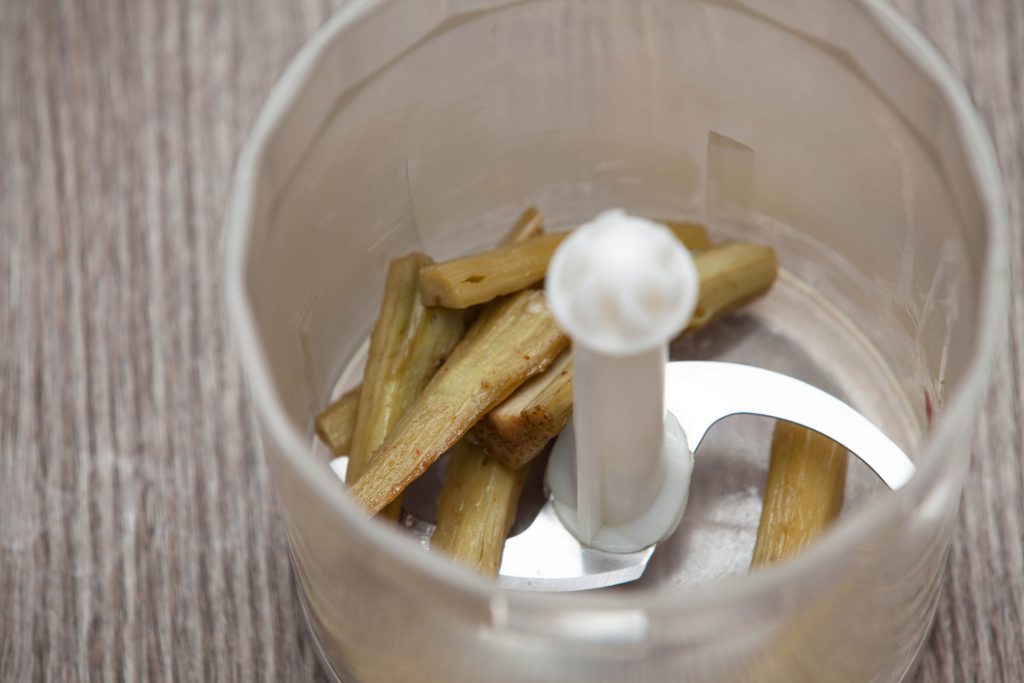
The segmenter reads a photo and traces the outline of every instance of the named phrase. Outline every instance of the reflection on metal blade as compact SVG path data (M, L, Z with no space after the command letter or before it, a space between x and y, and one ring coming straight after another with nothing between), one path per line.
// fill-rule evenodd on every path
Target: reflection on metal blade
M812 429L838 442L858 457L894 491L904 485L914 473L914 463L883 432L857 411L828 393L786 375L755 367L723 362L684 361L669 363L666 372L666 408L674 414L685 432L690 448L696 450L709 429L722 418L737 414L754 414L783 419ZM506 542L498 580L504 588L540 591L573 591L606 587L633 581L642 575L655 550L655 545L633 553L616 554L584 546L563 526L550 499L528 528ZM339 458L330 463L342 480L347 459ZM424 523L417 534L424 542L433 526Z
M839 443L859 458L893 490L902 487L914 473L914 465L901 449L870 421L854 409L828 393L789 376L763 369L734 363L686 361L669 363L666 372L666 408L674 414L682 426L691 448L695 451L710 427L723 418L735 414L754 414L786 420L810 428Z
M548 501L529 528L506 542L498 579L501 587L540 591L571 591L606 587L635 580L642 574L654 550L654 545L633 553L624 554L610 553L583 546L564 526L554 510L553 503Z

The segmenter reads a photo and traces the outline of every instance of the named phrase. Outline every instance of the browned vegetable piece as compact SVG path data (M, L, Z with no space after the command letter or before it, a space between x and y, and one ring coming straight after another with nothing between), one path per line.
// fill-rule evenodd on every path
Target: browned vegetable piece
M696 255L694 259L700 278L699 299L692 319L684 333L694 332L763 295L773 285L778 273L778 266L774 250L770 247L756 244L737 242L720 245Z
M518 469L530 462L549 440L562 431L572 414L572 353L567 350L544 372L525 383L474 427L469 436L490 456L512 469Z
M497 575L500 566L505 540L514 521L519 499L529 468L512 470L486 456L479 447L463 439L450 450L445 483L438 500L437 527L432 538L431 547L443 549L459 561L486 575Z
M474 429L471 436L490 455L512 468L521 467L532 459L544 443L558 434L568 422L572 409L572 364L568 352L543 374L527 382L486 416ZM763 294L770 288L777 275L777 264L774 251L766 246L743 243L730 243L701 252L694 257L700 277L699 299L693 320L684 333L692 333Z
M504 238L500 241L499 246L507 246L521 243L529 239L540 235L543 231L543 215L536 207L529 207L521 215L514 226Z
M449 450L449 464L437 503L437 524L430 546L447 551L457 560L485 574L496 575L501 564L506 538L513 522L527 470L512 470L493 460L485 457L479 447L463 438ZM524 211L501 244L506 245L516 244L537 236L543 229L543 217L538 209L530 208Z
M375 453L369 465L354 482L351 489L353 495L371 514L375 514L397 496L444 452L453 445L492 407L503 400L528 378L543 371L568 345L568 339L551 316L544 294L535 290L523 290L487 307L433 379Z
M353 435L361 390L361 385L345 393L330 405L315 418L315 428L317 433L335 456L346 455L350 449L351 441Z
M358 479L367 466L370 456L424 388L463 335L465 330L464 311L424 306L418 291L418 270L432 261L422 254L412 254L394 260L389 268L382 305L372 336L349 456L347 479L350 484ZM396 520L400 512L400 503L388 509L387 516Z
M420 271L420 281L425 304L456 308L464 308L489 301L499 296L520 290L543 279L552 255L558 246L570 233L564 232L530 239L520 244L501 246L493 250L425 267ZM709 247L710 243L706 230L701 226L682 223L673 223L668 226L689 249L701 249Z
M839 515L843 505L848 458L848 452L837 443L809 429L788 422L778 421L775 428L762 510L751 567L755 567L780 561L801 551L818 537Z
M487 575L495 575L499 569L505 540L515 517L519 498L528 469L513 470L485 456L479 447L463 438L450 450L446 476L438 501L437 524L432 540L432 546L446 551L459 561ZM542 230L542 216L536 208L530 208L525 211L501 244L514 244L538 235Z

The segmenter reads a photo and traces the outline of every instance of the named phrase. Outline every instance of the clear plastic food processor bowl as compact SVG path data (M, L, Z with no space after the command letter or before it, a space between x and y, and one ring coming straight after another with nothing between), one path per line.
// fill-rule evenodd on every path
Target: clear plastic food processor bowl
M965 94L926 42L883 0L353 0L308 42L273 91L239 163L226 232L226 307L263 435L306 617L326 670L338 680L363 682L896 681L911 668L932 620L975 422L1003 321L1008 283L1003 198L990 144ZM670 350L674 359L736 361L790 374L844 399L882 429L916 462L917 474L900 491L890 492L859 464L851 463L846 506L836 526L807 552L788 562L748 574L772 427L764 418L732 417L713 428L699 451L683 524L659 549L641 580L619 588L558 594L504 590L412 542L402 530L364 517L315 448L311 420L361 363L390 259L416 249L442 259L493 245L528 204L543 209L548 227L575 226L614 206L640 216L703 221L717 239L739 238L773 245L783 271L768 298Z

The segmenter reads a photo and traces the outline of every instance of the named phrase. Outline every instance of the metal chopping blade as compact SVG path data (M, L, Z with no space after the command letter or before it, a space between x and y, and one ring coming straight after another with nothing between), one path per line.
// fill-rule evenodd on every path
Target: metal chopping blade
M914 473L914 463L881 430L853 408L828 393L789 376L763 369L734 363L703 361L668 362L665 378L666 409L673 413L685 432L691 451L696 451L710 428L721 419L735 414L753 414L786 420L806 427L833 439L859 458L891 489L896 490L905 484ZM614 553L583 545L564 525L557 515L552 501L548 500L527 528L506 542L498 578L499 584L506 588L549 592L586 590L612 586L636 580L643 574L656 549L656 544L631 553ZM411 531L425 544L434 526L422 520L412 520ZM344 479L347 459L338 457L331 464L340 479Z
M782 419L804 426L836 441L862 460L891 490L899 489L914 473L914 463L882 431L853 408L830 394L789 376L755 367L732 363L701 361L670 362L666 369L666 407L682 425L692 451L696 451L707 432L719 420L734 414L752 414ZM506 543L499 575L499 583L504 587L542 591L569 591L607 587L635 580L642 575L656 549L654 545L633 553L611 553L583 545L564 527L549 500L530 526Z
M542 591L571 591L605 587L633 581L641 576L655 550L653 546L631 553L610 553L582 545L565 527L555 512L553 503L549 500L526 530L506 541L498 579L502 586L508 588Z

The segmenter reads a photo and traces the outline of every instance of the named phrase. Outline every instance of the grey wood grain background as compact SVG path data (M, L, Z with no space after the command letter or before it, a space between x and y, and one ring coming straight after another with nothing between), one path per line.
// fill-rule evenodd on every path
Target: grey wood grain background
M295 50L344 0L0 0L0 531L0 681L217 680L323 680L299 620L282 531L273 508L270 484L221 318L219 283L221 223L235 158L269 88ZM898 5L930 36L966 83L993 134L1008 189L1013 230L1013 297L1010 330L979 427L936 624L915 679L921 681L1024 681L1024 435L1021 428L1024 286L1024 2L1020 0L899 0Z

